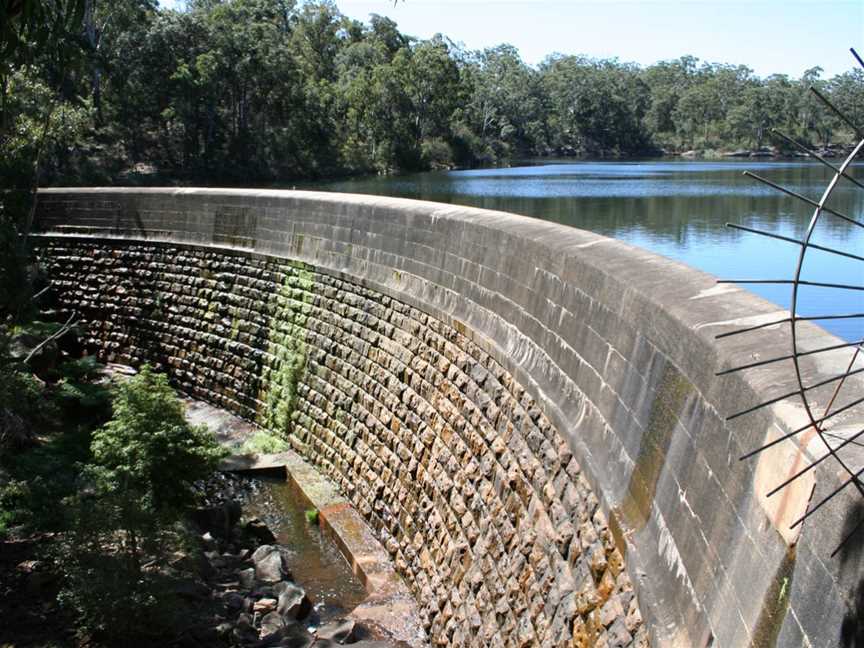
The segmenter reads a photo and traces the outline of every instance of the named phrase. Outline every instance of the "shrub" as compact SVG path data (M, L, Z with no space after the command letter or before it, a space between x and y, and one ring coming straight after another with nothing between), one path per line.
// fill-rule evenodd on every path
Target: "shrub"
M113 418L94 434L91 445L93 465L89 468L99 495L113 497L127 494L140 500L142 506L156 513L176 514L195 500L194 482L207 477L214 469L224 453L206 426L192 426L185 419L182 404L169 385L165 376L154 372L146 364L137 375L118 386L112 406Z
M83 489L66 502L73 512L73 525L61 544L58 563L64 571L65 583L59 600L74 613L83 631L126 641L168 632L176 609L164 583L167 577L158 570L168 551L179 543L175 528L186 508L196 500L195 482L210 475L223 452L206 427L191 426L185 419L182 405L163 376L144 366L139 374L116 388L112 419L94 433L90 445L92 460L82 468Z

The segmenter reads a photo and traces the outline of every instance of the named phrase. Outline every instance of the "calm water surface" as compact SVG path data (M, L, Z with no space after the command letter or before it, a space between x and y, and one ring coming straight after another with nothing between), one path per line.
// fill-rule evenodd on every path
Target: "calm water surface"
M818 200L834 172L811 161L768 162L750 161L695 162L667 160L631 162L547 162L510 168L427 173L385 178L366 178L316 184L310 189L406 197L507 211L570 225L627 241L725 279L792 279L799 246L726 228L727 221L799 239L805 234L813 209L741 175L746 168L807 197ZM802 279L864 286L864 262L812 250L805 258ZM799 315L864 312L864 292L801 288ZM821 217L813 242L864 256L864 229L830 216ZM864 222L864 191L842 179L828 204L834 209ZM862 339L862 319L821 322L826 329L849 340ZM748 288L785 308L790 305L790 286L753 286ZM864 182L864 168L857 166L851 172Z

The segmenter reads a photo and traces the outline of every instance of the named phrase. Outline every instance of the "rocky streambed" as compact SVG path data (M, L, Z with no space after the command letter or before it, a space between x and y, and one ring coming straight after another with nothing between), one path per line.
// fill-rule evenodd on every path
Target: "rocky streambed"
M194 521L200 532L201 553L188 559L198 564L203 584L219 611L208 629L214 642L238 646L306 648L353 644L360 648L380 648L401 646L376 625L348 618L347 613L365 597L365 591L335 547L314 528L297 501L292 500L285 484L229 474L220 473L203 486L206 507L194 512Z

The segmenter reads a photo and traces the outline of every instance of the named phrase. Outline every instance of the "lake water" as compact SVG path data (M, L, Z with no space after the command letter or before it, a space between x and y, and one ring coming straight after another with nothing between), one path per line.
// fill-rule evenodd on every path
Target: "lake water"
M309 189L396 196L501 210L561 223L614 237L672 258L725 279L792 279L800 249L797 245L731 229L724 225L730 222L801 240L814 213L812 208L742 175L746 169L817 201L834 173L813 161L660 161L628 162L543 162L508 168L425 173L393 177L375 177L314 184ZM818 251L807 251L801 278L812 281L864 285L864 262ZM800 289L798 316L840 313L864 313L864 292L810 287ZM822 215L812 242L864 256L864 229L832 216ZM864 191L842 178L828 205L839 212L864 222ZM825 328L848 340L862 339L862 319L820 321ZM791 301L791 286L754 285L747 288L787 309ZM857 165L851 172L864 183L864 169Z

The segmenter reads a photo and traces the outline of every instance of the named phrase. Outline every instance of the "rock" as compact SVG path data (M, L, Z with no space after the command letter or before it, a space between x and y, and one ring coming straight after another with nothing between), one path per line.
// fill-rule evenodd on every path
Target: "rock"
M268 584L260 584L252 590L249 595L252 599L273 598L278 598L278 595L285 590L280 589L277 593L276 587Z
M273 550L260 560L256 560L253 554L253 561L255 561L255 576L257 580L274 583L280 581L287 575L283 567L282 556L277 550Z
M287 626L282 632L282 637L278 644L281 648L307 648L313 644L314 639L303 626L296 624L292 624Z
M223 601L227 608L236 611L244 610L245 606L244 597L237 592L228 592L223 597Z
M246 523L244 528L247 533L258 540L258 541L267 545L276 542L276 537L265 523L258 519L254 518Z
M232 501L228 501L220 506L214 507L197 509L192 512L191 516L194 522L205 532L210 532L212 535L227 539L231 537L231 533L234 527L240 519L242 514L242 508L239 503Z
M353 620L340 619L329 622L317 630L316 635L319 640L329 640L338 644L351 643L355 638L355 623Z
M530 620L524 615L518 622L516 636L516 645L520 648L525 648L533 644L535 640L535 636L533 630Z
M280 631L285 627L285 623L282 617L279 613L274 611L268 613L261 618L260 637L262 638Z
M636 599L632 598L629 607L625 622L627 630L632 634L642 623L642 618Z
M310 600L303 589L294 585L290 585L279 595L277 612L281 615L288 619L295 620L299 620L305 618L312 611L312 605Z
M624 608L618 596L611 596L602 607L600 611L600 620L603 625L607 627L617 620L623 618L625 614Z
M276 610L277 606L277 600L272 598L263 598L253 603L253 612L264 614L271 612Z
M248 568L239 572L238 573L238 577L241 587L248 590L254 587L255 581L255 568Z
M633 648L650 648L650 639L645 625L642 625L637 631L634 636L633 645L632 643Z
M206 556L202 553L197 552L191 555L181 552L175 552L173 560L169 563L171 567L183 572L196 574L204 579L213 574L215 565L208 561Z
M234 628L232 634L236 641L241 644L251 644L258 641L258 634L252 630L238 628Z
M258 641L258 634L253 625L250 615L243 613L238 616L232 635L242 644L252 643Z
M633 639L633 638L627 629L624 621L622 618L618 618L608 629L608 642L610 647L617 648L622 648L630 645Z
M260 546L252 553L251 558L252 562L256 564L262 560L271 553L277 550L275 546L268 544L264 544Z

